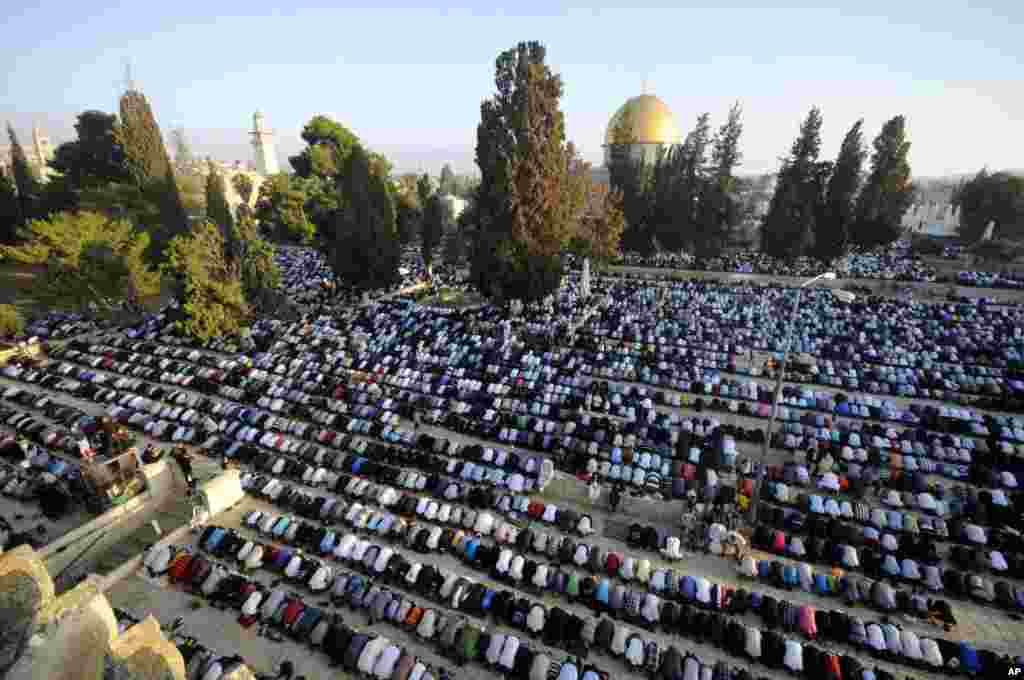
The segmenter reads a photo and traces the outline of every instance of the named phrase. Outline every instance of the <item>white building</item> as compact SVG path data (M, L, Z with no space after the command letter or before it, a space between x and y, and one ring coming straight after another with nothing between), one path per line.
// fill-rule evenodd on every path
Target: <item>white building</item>
M949 203L930 201L925 203L914 205L904 214L902 225L914 233L939 237L952 237L956 236L960 223L959 210Z
M255 153L255 166L258 173L265 176L276 174L280 171L273 141L273 132L265 127L262 113L258 111L254 115L254 129L250 132Z
M35 169L40 179L44 181L49 177L52 171L48 164L54 155L54 149L49 138L38 125L33 125L31 144L27 144L22 140L22 147L29 165ZM13 149L8 145L0 146L0 168L5 170L11 167L12 159L11 154Z

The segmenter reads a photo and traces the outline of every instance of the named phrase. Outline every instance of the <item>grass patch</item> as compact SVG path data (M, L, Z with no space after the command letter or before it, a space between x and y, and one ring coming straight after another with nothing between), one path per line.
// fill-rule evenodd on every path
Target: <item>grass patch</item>
M455 308L464 308L480 304L483 299L475 292L462 290L446 287L442 287L437 293L423 296L419 301L422 304Z

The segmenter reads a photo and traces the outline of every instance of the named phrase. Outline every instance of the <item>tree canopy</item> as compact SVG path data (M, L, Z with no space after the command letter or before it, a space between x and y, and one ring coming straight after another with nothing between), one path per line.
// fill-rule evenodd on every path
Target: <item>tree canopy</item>
M181 317L176 323L178 330L189 336L204 340L214 337L236 335L250 317L250 308L246 301L239 269L225 257L225 244L221 229L208 222L195 223L189 233L176 236L170 243L167 250L167 261L163 266L163 271L175 279Z
M255 185L252 179L245 173L240 172L233 175L231 179L232 186L241 199L242 203L241 205L247 208L250 206Z
M220 227L225 237L229 253L235 253L237 245L233 243L234 237L234 218L227 200L225 183L223 177L215 165L209 162L205 189L206 205L206 216L209 221Z
M440 174L438 192L443 195L454 195L457 189L456 178L455 174L450 165L446 163L443 166Z
M888 120L874 140L871 161L871 170L858 197L856 207L857 219L853 232L854 243L866 248L892 242L898 238L902 231L902 218L914 201L915 189L911 180L911 170L908 158L910 146L907 136L905 118L901 114Z
M427 199L423 213L421 227L421 251L424 262L429 269L433 261L434 252L441 242L445 230L450 220L450 212L448 204L440 193L435 193Z
M954 190L953 203L959 210L960 216L959 237L963 242L972 243L979 240L990 222L994 223L992 239L1024 240L1024 177L1004 172L991 173L985 168L969 180L963 182Z
M822 211L816 223L815 243L817 255L825 260L842 256L849 248L855 216L855 203L862 181L862 169L866 153L864 148L862 131L863 119L855 122L843 139L838 156L828 181Z
M21 211L19 207L16 187L12 178L4 171L0 169L0 243L10 244L16 241L21 221Z
M741 107L735 103L724 123L713 133L709 113L697 116L694 127L681 143L664 148L653 161L648 157L635 155L633 132L623 123L612 131L608 165L611 185L620 195L626 223L622 241L631 250L649 251L658 247L671 251L687 248L703 254L715 253L721 250L728 239L730 230L742 217L739 183L734 173L742 158L739 143L742 134Z
M287 174L279 173L268 178L261 184L256 205L256 215L265 232L271 235L275 240L305 244L312 243L316 230L305 213L306 195L298 189Z
M343 125L326 116L316 115L304 126L301 136L308 146L297 155L290 157L289 161L297 175L304 178L315 176L331 178L336 177L347 161L348 156L359 142L358 137Z
M24 320L16 307L10 304L0 304L0 337L5 336L16 336L20 335L24 332L25 326Z
M475 199L478 224L472 260L472 276L483 293L505 299L538 299L557 288L561 274L560 253L572 237L571 226L563 201L566 197L568 168L563 115L558 106L563 84L545 62L546 50L539 42L523 42L497 56L495 77L496 93L481 105L481 121L478 126L476 156L482 177Z
M115 138L124 152L129 173L134 182L157 207L159 218L158 222L145 225L152 235L153 245L151 256L156 258L173 237L187 230L189 221L177 185L173 168L166 150L160 130L147 99L142 93L136 90L127 90L120 99L120 124L116 129Z
M332 228L326 234L324 241L328 261L338 278L359 289L368 290L387 286L396 280L400 253L396 225L396 213L389 180L373 170L371 155L360 146L356 146L349 155L338 182L340 208L336 211Z
M149 297L158 293L160 286L159 274L147 265L143 255L149 246L149 235L136 229L129 220L111 218L102 214L82 211L75 213L59 213L47 219L33 220L28 224L25 243L17 246L0 247L0 256L24 264L45 265L45 273L33 292L39 300L58 308L82 308L91 302L108 307L124 299Z
M88 110L78 114L75 126L77 139L60 144L56 149L49 165L61 174L75 190L108 183L120 183L129 181L131 177L124 151L117 139L117 116L99 111Z

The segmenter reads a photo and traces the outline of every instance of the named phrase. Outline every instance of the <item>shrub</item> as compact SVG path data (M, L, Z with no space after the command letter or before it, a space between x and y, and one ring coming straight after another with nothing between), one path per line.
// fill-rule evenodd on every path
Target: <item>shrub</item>
M25 324L17 308L10 304L0 304L0 336L13 335L19 335L24 332Z

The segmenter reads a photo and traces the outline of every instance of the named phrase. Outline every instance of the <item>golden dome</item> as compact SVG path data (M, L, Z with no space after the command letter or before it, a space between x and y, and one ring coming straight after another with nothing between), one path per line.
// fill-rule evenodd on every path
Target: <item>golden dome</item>
M681 134L672 112L666 104L656 96L644 94L630 99L613 115L606 130L605 145L613 144L616 131L621 129L630 143L643 144L675 144L680 142Z

